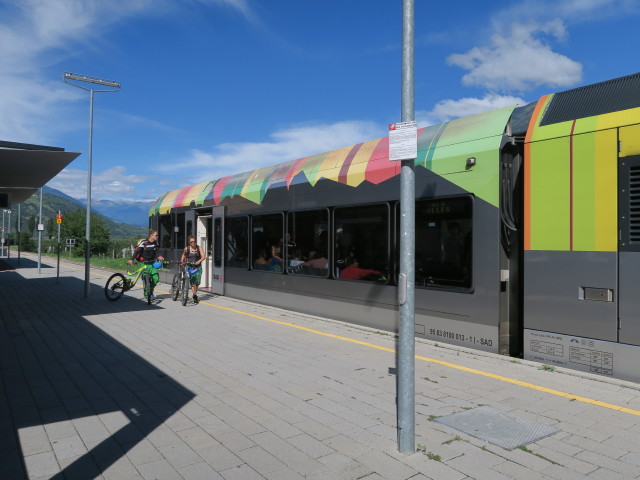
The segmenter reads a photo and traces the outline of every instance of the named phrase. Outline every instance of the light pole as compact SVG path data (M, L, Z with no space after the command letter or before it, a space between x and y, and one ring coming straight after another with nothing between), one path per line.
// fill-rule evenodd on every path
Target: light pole
M120 90L121 86L119 82L91 77L84 75L76 74L65 72L62 77L66 83L84 90L90 92L90 114L89 133L88 156L87 193L86 218L85 279L85 288L84 297L88 298L90 294L90 224L91 202L92 159L92 141L93 119L93 104L94 92L116 92ZM84 82L111 87L109 90L97 90L92 88L88 88L71 82L71 80Z
M415 158L403 160L401 164L400 189L400 208L401 212L400 227L400 269L398 290L399 294L399 313L400 319L398 344L398 444L400 453L415 452L415 269L415 173L414 168ZM415 120L414 101L414 48L415 4L414 0L403 0L402 57L402 85L401 114L402 122L410 122Z
M11 235L11 216L12 210L10 209L5 211L8 213L8 224L7 251L7 258L10 258Z
M2 234L0 244L1 244L2 252L0 256L5 256L4 252L5 240L5 214L6 210L4 208L2 211Z

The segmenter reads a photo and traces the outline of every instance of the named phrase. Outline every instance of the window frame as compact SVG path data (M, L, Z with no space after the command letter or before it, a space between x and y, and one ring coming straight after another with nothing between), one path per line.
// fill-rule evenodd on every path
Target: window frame
M394 268L393 262L395 261L392 257L392 244L393 234L392 230L393 224L393 212L391 203L387 201L385 202L380 202L356 204L339 205L332 209L331 224L331 243L333 248L331 265L332 275L336 280L345 281L365 282L370 284L381 285L388 285ZM383 205L386 209L387 222L386 229L386 241L385 262L386 266L382 274L386 279L382 281L358 279L350 279L340 278L337 269L337 264L339 260L335 258L335 250L337 249L336 234L337 222L336 217L339 211L345 209L359 209Z
M415 271L414 285L417 289L424 290L449 291L460 293L473 293L474 289L474 258L473 254L474 250L474 236L475 224L474 220L475 212L475 195L468 193L459 195L450 195L439 197L425 197L415 199L416 205L415 213L417 226L418 203L423 202L432 202L445 201L459 199L468 199L469 218L467 219L470 226L469 236L470 242L468 253L470 256L468 261L469 273L469 281L468 285L458 286L434 283L430 284L419 283L417 278L418 272L418 260L414 257ZM399 210L401 202L397 201L394 207L396 214L396 223L394 231L396 248L395 271L396 283L399 274L400 262L399 263L400 249L400 240L399 236L400 222ZM416 228L416 245L418 242L418 231ZM454 220L447 220L443 216L441 220L449 222ZM415 252L416 258L419 252L417 246Z
M272 212L256 214L250 216L250 255L251 262L250 267L250 271L259 271L274 274L283 274L286 269L282 267L280 271L264 269L256 269L255 266L256 255L254 258L254 251L255 247L254 242L254 222L256 218L271 216L280 216L281 220L280 226L281 224L279 238L284 238L285 218L285 212L280 211L278 212ZM266 241L271 242L271 240L263 240Z
M291 232L292 230L289 225L290 215L294 214L309 212L323 212L326 214L327 234L326 254L328 259L327 272L325 275L319 275L313 274L308 271L302 270L298 272L293 271L289 266L289 252L288 245L285 249L285 265L287 265L286 271L288 275L300 276L318 278L330 278L332 269L331 267L332 263L331 247L332 243L331 228L331 209L328 207L322 207L320 208L304 209L287 211L285 215L286 222L285 229L286 232ZM297 236L293 235L293 240L298 242Z
M233 229L229 228L229 222L239 219L244 219L246 223L245 226L246 228L245 233L246 237L245 256L245 266L238 266L230 263L232 259L231 257L227 258L229 253L229 246L231 243L228 238L225 238L225 250L224 255L225 259L224 263L225 267L237 269L249 270L250 264L249 260L250 254L251 235L250 234L250 215L238 215L234 216L225 217L224 222L225 235L226 237L233 232Z

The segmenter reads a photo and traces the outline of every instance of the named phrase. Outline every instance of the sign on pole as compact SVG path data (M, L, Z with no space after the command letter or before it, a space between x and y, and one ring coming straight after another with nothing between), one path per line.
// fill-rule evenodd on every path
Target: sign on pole
M395 161L411 160L417 158L417 121L407 121L403 122L389 124L389 161Z

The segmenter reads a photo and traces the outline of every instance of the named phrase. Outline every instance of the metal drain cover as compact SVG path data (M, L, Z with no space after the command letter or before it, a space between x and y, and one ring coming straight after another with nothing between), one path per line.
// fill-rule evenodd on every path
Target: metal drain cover
M437 418L433 421L440 423L508 450L531 443L537 440L559 432L558 429L533 420L514 416L488 406L484 406Z

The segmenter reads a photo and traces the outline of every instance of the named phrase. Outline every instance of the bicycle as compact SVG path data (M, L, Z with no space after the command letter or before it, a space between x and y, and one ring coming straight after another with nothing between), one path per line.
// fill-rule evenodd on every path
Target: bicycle
M187 270L192 269L197 267L190 263L181 263L179 266L179 272L174 275L172 282L170 291L172 300L175 301L181 296L181 300L183 307L187 304L190 287L190 276Z
M127 271L126 277L123 273L114 273L107 281L104 289L105 297L110 301L115 301L121 298L124 293L132 289L136 284L139 278L142 277L143 287L147 303L150 305L152 300L151 277L148 267L151 265L143 264L134 272Z

